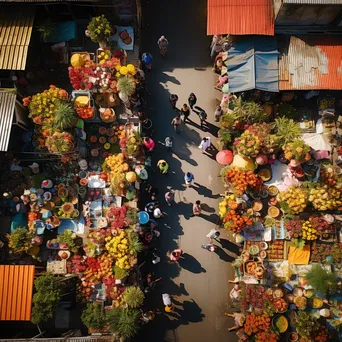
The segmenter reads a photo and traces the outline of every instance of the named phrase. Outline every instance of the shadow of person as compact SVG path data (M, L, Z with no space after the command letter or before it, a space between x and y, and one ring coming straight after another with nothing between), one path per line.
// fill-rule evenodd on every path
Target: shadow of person
M215 249L215 253L220 257L220 259L226 262L231 262L235 259L233 257L229 255L221 248L217 246L216 251Z
M209 215L205 214L202 212L199 216L208 221L215 224L219 224L219 222L220 220L218 215L216 214L211 214Z
M221 244L222 248L226 249L238 255L240 254L240 247L237 245L229 241L230 240L220 238L218 241Z
M198 166L198 163L194 160L190 158L191 154L190 150L185 146L183 144L182 147L178 148L174 148L172 149L172 153L176 155L179 159L187 161L190 165L194 166Z
M213 195L212 190L196 182L194 182L194 184L193 188L198 194L203 196L206 197L216 199L220 197L220 194L217 194Z
M168 73L163 72L160 76L160 83L164 84L168 82L169 82L173 83L177 85L181 85L181 84L177 78L171 75L166 74Z
M196 258L191 255L187 253L183 253L183 259L179 259L178 264L179 262L180 267L189 271L193 273L199 274L200 273L206 273L206 270L202 267L200 263Z
M181 320L182 321L184 320L188 322L201 322L205 316L205 314L203 314L202 310L198 305L192 298L191 301L184 301L182 304L183 308Z
M204 203L202 203L201 206L202 211L208 212L211 213L215 213L215 208L210 207L208 204Z

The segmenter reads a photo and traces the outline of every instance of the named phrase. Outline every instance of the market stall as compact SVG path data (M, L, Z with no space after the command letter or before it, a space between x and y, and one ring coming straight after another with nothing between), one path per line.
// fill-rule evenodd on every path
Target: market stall
M256 341L276 341L280 340L295 341L330 341L339 339L338 330L342 325L341 315L342 291L340 270L342 258L341 221L342 200L341 195L342 182L340 166L336 164L337 154L332 154L333 132L321 132L314 140L324 138L326 148L315 150L298 123L284 116L273 119L263 108L255 103L246 103L239 99L233 99L230 111L221 117L220 139L226 147L232 144L234 156L227 159L221 173L225 187L225 196L220 203L219 212L223 226L242 248L242 253L234 262L236 277L232 282L236 284L231 293L231 297L236 303L241 312L234 315L236 331L240 341L249 341L252 337Z

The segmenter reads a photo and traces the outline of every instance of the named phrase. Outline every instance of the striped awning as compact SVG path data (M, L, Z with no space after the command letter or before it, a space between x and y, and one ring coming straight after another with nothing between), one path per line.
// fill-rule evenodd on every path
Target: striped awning
M3 91L0 90L0 151L7 151L11 132L11 130L15 108L16 98L16 93Z
M10 7L3 7L0 13L0 69L9 70L25 70L29 43L31 38L35 9L31 7L20 8Z
M35 266L31 265L0 265L0 321L29 321L31 318L32 300L34 281Z

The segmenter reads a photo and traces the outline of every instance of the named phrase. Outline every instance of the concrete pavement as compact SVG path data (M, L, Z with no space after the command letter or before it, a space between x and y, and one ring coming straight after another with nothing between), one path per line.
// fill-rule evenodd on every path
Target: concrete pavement
M155 266L156 273L160 273L163 279L152 293L148 295L147 302L151 309L155 305L163 312L161 293L168 293L176 299L177 303L175 312L169 315L161 314L141 330L139 341L213 341L236 340L235 334L227 332L227 328L233 324L232 320L224 316L224 312L232 312L229 308L229 289L228 282L233 276L230 264L234 257L234 246L228 242L225 232L221 233L224 248L219 248L217 253L211 253L201 248L201 244L208 242L206 235L212 228L217 227L219 194L223 192L223 184L219 176L221 168L215 160L215 154L202 154L198 146L203 137L209 136L215 146L217 130L214 115L217 93L214 87L215 77L211 70L209 55L210 38L206 37L205 26L206 1L189 1L172 0L168 1L152 1L144 10L145 27L143 31L143 49L152 53L154 59L152 72L147 73L148 86L151 96L147 96L148 114L152 120L155 131L154 140L164 142L166 136L172 136L174 140L173 153L168 153L163 145L159 144L152 156L154 169L159 159L165 159L170 165L169 174L165 177L155 172L150 182L159 189L159 199L167 216L160 220L161 235L160 239L162 262ZM168 101L169 95L173 92L179 96L178 107L187 102L188 96L193 91L198 99L197 104L208 113L209 129L204 131L200 128L199 119L194 112L190 115L191 123L182 126L180 134L174 132L170 123L175 114ZM166 60L162 60L159 56L156 42L161 35L165 35L170 42L169 53ZM169 263L167 254L177 247L182 248L185 253L185 259L180 261L179 265ZM175 192L175 204L171 207L167 206L162 197L170 186ZM197 199L203 203L203 217L191 217L192 205ZM184 185L184 173L191 171L195 177L195 187L187 189Z

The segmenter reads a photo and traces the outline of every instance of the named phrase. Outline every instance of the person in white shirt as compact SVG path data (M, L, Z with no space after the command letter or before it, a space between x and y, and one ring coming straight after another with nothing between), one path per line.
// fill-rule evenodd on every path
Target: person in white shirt
M214 238L215 240L219 238L220 234L220 232L218 230L214 229L213 229L206 235L208 238L210 243L213 243Z
M173 138L171 137L166 137L165 141L165 145L168 152L172 150L171 149L173 145Z
M163 214L158 205L156 205L154 210L153 213L154 218L156 218L157 219L162 217L163 215Z
M202 151L203 154L209 147L210 147L211 143L210 137L207 137L203 138L199 146L199 147Z

